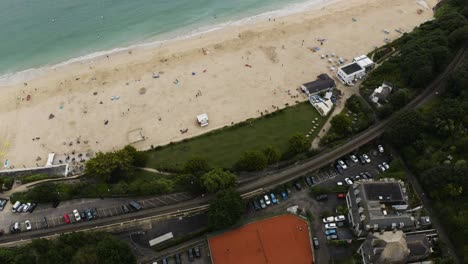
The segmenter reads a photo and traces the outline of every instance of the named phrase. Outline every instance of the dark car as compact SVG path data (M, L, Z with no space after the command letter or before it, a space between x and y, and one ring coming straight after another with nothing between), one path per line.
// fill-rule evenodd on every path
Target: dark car
M43 217L41 220L42 229L43 228L48 228L49 227L48 222L46 218L47 217Z
M124 213L129 213L130 212L129 208L125 205L122 205L121 207Z
M318 249L320 247L318 239L315 237L313 239L313 245L315 249Z
M343 173L343 168L339 165L335 165L335 167L338 173L341 174Z
M312 185L315 185L317 182L316 178L313 176L311 176L310 179L312 183Z
M364 173L369 179L373 178L372 174L368 172L364 172Z
M80 216L83 221L86 220L86 215L87 217L85 210L83 210L80 212Z
M194 261L194 257L193 250L191 247L187 252L189 261L192 262Z
M59 206L60 202L60 201L57 200L53 202L52 205L53 208L57 208Z
M287 200L288 198L288 197L285 191L283 191L282 193L281 191L281 196L283 200Z
M253 200L252 203L253 207L255 210L256 211L260 210L261 208L259 202L257 200Z
M291 196L292 192L291 189L287 188L286 187L286 192L288 196Z
M97 208L92 208L94 209L90 209L92 210L93 218L98 218L99 216L97 210Z
M181 264L182 262L181 263L181 258L179 253L178 253L174 255L174 257L176 264Z
M163 258L162 260L162 264L168 264L169 263L167 258Z
M199 248L198 246L194 248L194 253L197 258L200 258L201 256L200 246Z
M88 220L92 220L93 218L93 214L91 209L88 209L87 212L87 218Z
M260 205L262 209L266 208L266 204L264 200L263 199L262 197L259 201Z
M328 199L328 195L327 194L324 194L316 196L316 200L318 201L327 200Z
M295 182L294 185L295 187L298 191L302 189L302 187L300 183L299 182Z
M35 209L37 207L37 203L32 203L28 210L29 213L32 213Z

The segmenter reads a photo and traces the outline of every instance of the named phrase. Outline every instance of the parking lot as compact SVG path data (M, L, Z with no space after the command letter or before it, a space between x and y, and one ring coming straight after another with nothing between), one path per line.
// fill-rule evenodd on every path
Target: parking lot
M349 155L341 158L346 164L346 169L339 171L336 168L336 164L322 168L318 171L308 172L299 180L293 181L286 185L266 193L269 195L270 205L263 209L255 210L254 205L249 203L247 218L252 219L257 219L279 214L286 213L288 208L296 205L300 208L311 213L313 219L310 226L313 237L317 237L320 244L320 249L314 249L316 263L327 263L332 257L336 259L344 259L348 258L353 254L349 250L345 250L341 247L328 246L328 240L325 234L326 229L322 219L327 216L334 216L343 215L347 217L345 212L338 213L337 209L342 210L346 208L346 203L344 197L346 191L342 192L343 196L339 198L338 193L330 190L336 190L339 182L341 182L342 189L346 190L350 185L345 182L345 178L354 178L361 173L368 172L374 178L382 173L377 166L385 162L391 166L391 155L385 152L380 154L376 146L370 146L372 147L360 152L350 153L357 156L366 153L370 159L369 163L362 164L360 161L356 162L352 161ZM336 239L341 240L350 240L354 238L348 224L347 218L336 227ZM310 193L310 187L318 187L328 191L323 200L317 201L315 196ZM287 188L291 191L286 200L282 199L281 192ZM270 193L274 192L277 203L273 204ZM301 190L298 190L294 184L300 183ZM255 200L265 199L263 195L256 198ZM310 178L306 182L306 177Z
M10 226L16 222L20 223L20 228L21 232L26 231L25 222L27 220L31 221L32 230L37 230L47 228L51 228L65 224L64 214L68 214L71 224L77 223L72 212L75 208L80 212L85 211L92 208L96 208L98 218L102 218L111 217L124 214L122 206L125 204L131 213L133 209L128 205L130 201L137 201L141 206L143 210L182 202L193 198L189 193L175 193L174 194L166 195L144 199L118 198L92 199L80 199L61 202L57 208L53 208L51 203L39 204L33 213L13 213L11 202L8 202L4 210L0 212L0 229L3 229L6 233L10 233ZM41 221L45 217L49 227L43 225Z

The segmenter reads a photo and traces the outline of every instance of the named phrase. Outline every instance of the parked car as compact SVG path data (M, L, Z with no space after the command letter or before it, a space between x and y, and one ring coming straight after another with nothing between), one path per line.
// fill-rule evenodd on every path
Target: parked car
M193 262L194 261L194 257L193 250L192 248L189 248L187 252L188 258L190 262Z
M334 240L338 239L338 236L336 234L332 235L326 236L327 240Z
M123 204L122 206L121 204L122 211L125 213L129 213L130 211L128 207L126 206L128 205Z
M352 185L353 183L353 181L349 178L345 178L345 182L349 185Z
M85 210L83 210L80 212L80 216L83 221L86 220L86 214Z
M306 176L305 179L306 184L310 187L311 186L313 185L311 180L310 177Z
M49 227L48 222L46 218L47 217L43 217L41 220L42 229L43 228L48 228Z
M92 208L91 211L92 209L93 218L98 218L99 216L97 210L97 208Z
M255 211L257 211L261 209L259 202L257 200L253 200L252 203L252 205Z
M328 229L330 230L326 230L325 233L326 236L336 234L337 233L336 229Z
M271 203L270 199L269 199L268 195L264 195L264 198L266 205L270 205Z
M358 163L359 162L356 156L355 155L351 155L350 158L354 163Z
M61 201L55 200L57 201L53 201L52 206L53 208L57 208L59 206L60 202Z
M344 221L346 219L344 215L339 215L334 218L335 222Z
M164 258L161 260L162 264L168 264L169 262L167 258Z
M68 214L64 214L63 217L66 224L69 224L71 222Z
M278 202L276 197L274 193L270 193L271 200L273 204L277 204Z
M315 236L313 239L313 245L315 249L318 249L320 246L319 241Z
M382 145L378 145L378 149L380 153L384 153L384 149Z
M88 221L93 219L93 216L92 211L93 210L89 209L87 211L87 217Z
M17 208L16 213L21 213L25 205L26 204L22 204Z
M366 160L363 155L360 155L359 158L360 163L363 165L365 165L367 163Z
M316 196L316 200L318 201L327 200L328 199L328 195L327 194L324 194Z
M367 154L364 154L362 155L366 162L366 163L370 163L371 161L371 160Z
M299 182L295 182L294 185L297 190L300 191L302 188L301 184Z
M263 199L262 197L259 201L260 205L262 209L266 208L266 204L264 200Z
M374 178L373 177L371 173L369 172L364 172L365 175L370 179Z
M389 165L385 162L384 163L383 161L382 166L386 168L384 169L389 169Z
M344 161L340 160L338 160L338 164L345 170L348 168Z
M134 201L132 201L128 204L135 209L136 211L137 209L137 211L142 209L141 205L138 203Z
M381 172L385 172L386 168L385 170L385 167L380 164L379 163L378 168Z
M181 258L179 253L176 253L174 256L174 257L176 264L181 264L182 262L181 263Z
M31 206L30 206L28 211L30 212L28 213L32 213L35 209L37 207L37 203L32 203Z
M338 193L337 196L339 199L344 199L345 198L345 194L341 193Z
M287 196L291 196L292 194L292 193L291 189L287 188L286 187L286 192Z
M29 231L33 228L32 227L30 220L26 220L25 223L26 230Z
M343 182L339 181L337 183L338 186L342 186L343 184Z
M340 165L336 164L335 166L336 170L339 174L342 174L344 171L342 167Z
M200 246L199 248L198 246L194 248L194 253L196 258L200 258L201 256Z
M8 199L0 199L0 211L4 211L3 210L8 201Z
M73 212L73 214L77 222L81 221L81 218L79 213L77 209L74 209Z
M23 205L23 208L22 208L20 213L26 213L28 211L30 206L31 206L31 203L27 203Z
M20 201L16 201L13 205L12 208L12 212L16 213L18 208L21 206L21 202Z
M334 217L332 216L328 216L330 217L326 217L322 219L323 223L327 224L325 223L330 223L334 222Z
M281 197L283 200L287 200L288 197L285 191L284 191L282 192L281 193Z
M325 228L328 229L335 229L337 227L335 223L327 223L329 224L325 224Z

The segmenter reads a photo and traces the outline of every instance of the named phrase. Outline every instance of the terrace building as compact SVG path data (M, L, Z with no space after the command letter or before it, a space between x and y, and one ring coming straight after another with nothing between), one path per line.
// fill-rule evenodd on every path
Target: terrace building
M390 179L383 179L379 181L363 181L355 182L346 195L347 206L349 210L348 217L352 227L353 232L358 236L365 236L370 232L375 232L389 230L411 230L415 229L416 223L414 217L406 211L409 208L407 191L403 182Z
M358 250L361 255L364 264L401 264L424 260L424 259L428 258L432 250L430 241L425 234L405 234L399 230L396 231L370 233Z

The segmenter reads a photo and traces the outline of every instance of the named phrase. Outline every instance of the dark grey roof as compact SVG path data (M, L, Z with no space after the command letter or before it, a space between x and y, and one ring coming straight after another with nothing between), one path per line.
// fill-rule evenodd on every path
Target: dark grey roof
M380 183L368 183L364 184L364 188L366 195L367 200L379 201L384 202L389 202L402 201L403 197L399 183L394 182ZM382 199L379 198L382 197Z
M312 94L326 90L334 87L335 85L335 81L325 74L318 75L318 79L312 82L306 83L302 85L308 90L310 94Z
M431 245L426 235L422 234L416 234L412 235L406 235L406 237L407 245L410 250L410 255L409 257L411 261L421 260L422 259L427 258L430 254L430 249Z
M350 64L345 66L341 68L345 73L349 75L355 72L359 71L363 69L357 62Z

